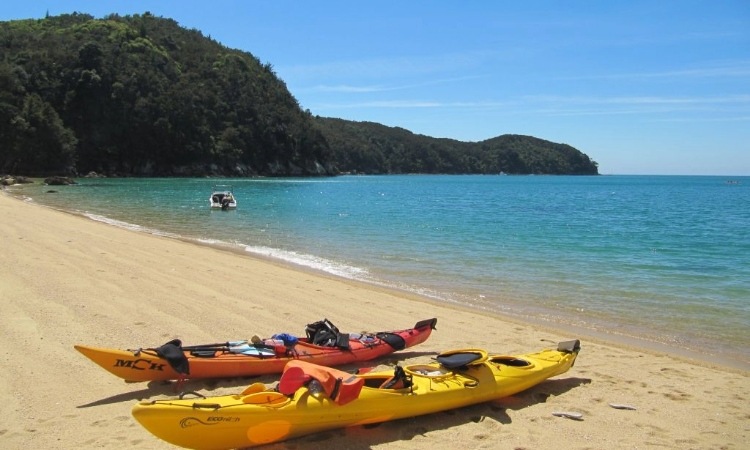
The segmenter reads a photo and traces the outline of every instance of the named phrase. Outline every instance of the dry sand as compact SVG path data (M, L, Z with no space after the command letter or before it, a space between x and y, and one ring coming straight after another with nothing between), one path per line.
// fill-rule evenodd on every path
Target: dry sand
M567 373L516 396L468 408L379 425L327 432L268 447L275 449L473 449L606 449L611 448L742 449L750 444L750 379L748 373L553 331L501 318L445 306L421 299L217 249L121 229L0 195L0 235L2 251L0 326L5 355L0 361L0 449L174 448L150 435L131 418L130 409L137 400L174 397L173 385L158 383L125 383L91 363L73 349L74 343L122 348L158 345L178 336L188 345L285 332L302 334L306 324L327 317L343 331L375 331L409 327L422 318L438 317L437 329L426 343L390 358L383 363L428 361L438 351L455 348L478 347L501 353L527 353L551 346L550 341L582 338L583 349L575 366ZM188 382L185 388L211 395L238 391L253 381L274 382L273 377ZM582 420L554 416L558 411L580 412ZM609 403L633 405L635 410L614 409Z

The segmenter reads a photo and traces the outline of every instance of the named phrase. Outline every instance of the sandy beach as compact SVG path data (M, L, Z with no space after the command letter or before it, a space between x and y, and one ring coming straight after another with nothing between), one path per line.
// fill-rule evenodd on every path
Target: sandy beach
M497 353L520 354L551 347L558 341L581 338L583 350L570 372L515 396L472 407L368 427L331 431L266 447L277 449L456 449L596 449L613 448L742 449L750 442L750 381L747 372L566 333L432 302L421 298L192 243L130 231L25 202L0 193L0 233L2 251L0 327L6 351L0 363L0 447L5 449L176 448L149 435L129 414L137 400L175 397L174 386L163 383L124 383L87 360L73 348L74 343L119 348L155 346L177 337L190 345L285 332L302 335L307 324L327 317L343 331L357 332L407 328L422 319L438 317L437 329L426 343L372 364L384 368L390 363L426 362L443 350L478 346ZM184 389L215 395L236 392L255 381L274 382L274 376L254 379L188 381ZM583 420L573 420L552 414L561 411L581 413ZM615 409L609 404L628 404L636 409Z

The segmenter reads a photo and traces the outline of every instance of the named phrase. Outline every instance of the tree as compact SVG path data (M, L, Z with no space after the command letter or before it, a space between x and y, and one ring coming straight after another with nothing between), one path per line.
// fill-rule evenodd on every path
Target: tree
M62 121L53 108L36 94L29 94L24 98L23 107L20 113L14 120L17 135L16 142L16 155L27 155L31 157L19 158L13 163L16 173L41 173L45 174L64 173L69 173L75 165L75 151L76 139L72 131L64 127Z

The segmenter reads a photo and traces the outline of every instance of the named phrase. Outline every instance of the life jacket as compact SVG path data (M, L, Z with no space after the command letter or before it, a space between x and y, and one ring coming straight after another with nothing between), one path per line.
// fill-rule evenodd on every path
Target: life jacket
M364 379L352 374L332 368L297 360L292 360L286 365L279 381L278 391L286 395L292 395L301 387L306 385L313 379L318 381L329 398L339 405L344 405L358 398L364 383Z

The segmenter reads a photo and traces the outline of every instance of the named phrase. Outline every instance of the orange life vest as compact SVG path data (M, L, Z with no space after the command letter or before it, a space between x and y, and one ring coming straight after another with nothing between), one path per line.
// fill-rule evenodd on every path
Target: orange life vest
M337 404L343 405L357 399L364 384L364 379L352 374L332 368L292 359L285 367L279 382L278 390L285 395L292 395L300 388L314 379L320 383L325 393Z

